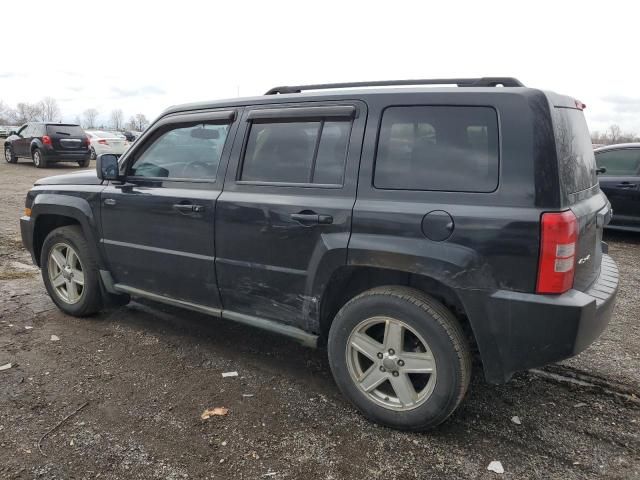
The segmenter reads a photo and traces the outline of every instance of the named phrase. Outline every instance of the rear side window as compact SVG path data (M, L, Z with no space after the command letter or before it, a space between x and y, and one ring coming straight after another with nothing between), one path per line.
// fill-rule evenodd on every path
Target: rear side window
M315 184L342 185L347 151L351 128L351 121L320 121L288 122L252 122L246 146L240 180L256 182Z
M389 107L384 112L380 130L374 178L374 187L385 189L483 192L491 192L497 188L499 167L499 144L497 112L489 107L447 106L416 106L412 107Z
M595 154L597 166L606 168L606 172L602 173L601 176L636 176L640 175L640 149L624 149L603 151Z
M51 125L47 125L47 135L64 136L85 136L83 129L77 125L70 125L55 124Z
M587 189L597 184L596 164L589 132L584 116L581 110L570 108L554 107L553 111L554 119L554 129L560 176L560 180L567 193L576 193Z

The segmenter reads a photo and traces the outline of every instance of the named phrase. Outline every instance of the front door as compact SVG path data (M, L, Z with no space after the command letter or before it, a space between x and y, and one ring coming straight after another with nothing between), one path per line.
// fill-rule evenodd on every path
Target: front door
M13 151L16 156L25 157L30 157L29 147L31 138L30 133L33 127L29 124L26 124L18 130L17 134L20 138L13 142Z
M225 310L250 316L269 319L313 330L319 307L320 293L326 285L332 272L346 263L362 136L366 113L365 105L315 105L314 107L278 105L248 109L243 117L225 181L225 188L218 201L216 220L216 264L219 285Z
M211 308L220 308L220 301L216 283L214 237L214 224L216 200L220 193L222 180L218 175L228 155L230 133L235 112L219 111L206 114L176 116L159 122L139 145L122 158L121 169L126 175L126 184L111 183L102 191L102 243L112 276L118 286L134 293L134 289L175 300L184 301Z
M598 177L602 191L606 194L612 206L613 212L612 225L636 227L640 225L640 148L628 148L622 149L606 150L596 153L597 166L606 168L605 172Z

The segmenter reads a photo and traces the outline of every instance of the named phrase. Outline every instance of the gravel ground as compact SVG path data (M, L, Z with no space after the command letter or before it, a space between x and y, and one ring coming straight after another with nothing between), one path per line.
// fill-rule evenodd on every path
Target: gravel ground
M640 479L640 298L640 235L607 234L611 253L620 267L622 283L613 321L600 339L580 356L537 372L522 372L504 386L487 386L477 370L468 397L451 419L437 430L423 434L403 433L375 426L362 418L340 395L331 378L324 350L307 349L285 339L240 325L148 303L137 303L87 319L77 319L60 313L46 295L38 273L20 244L18 222L27 189L39 177L73 170L64 164L41 172L22 160L18 165L0 164L0 365L11 362L13 367L0 373L0 478L103 478L107 479L254 478L388 479L425 478L521 479L526 478L574 479L593 478ZM208 407L228 407L228 414L201 421L200 414ZM490 461L500 460L506 472L501 475L486 470ZM222 379L221 372L236 370L240 376ZM520 417L521 425L512 422L513 415Z

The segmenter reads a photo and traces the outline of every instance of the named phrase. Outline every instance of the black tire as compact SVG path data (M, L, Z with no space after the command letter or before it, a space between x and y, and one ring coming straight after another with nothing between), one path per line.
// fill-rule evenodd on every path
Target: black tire
M5 158L6 162L11 164L17 162L18 158L14 155L13 151L9 145L5 146Z
M88 158L84 160L78 161L78 165L83 168L89 167L91 158L89 156Z
M47 160L41 149L37 148L35 148L32 153L32 159L35 167L38 168L46 168L47 166Z
M94 148L92 147L90 147L90 160L95 160L97 159L97 155Z
M328 341L328 352L331 369L335 380L342 393L369 419L383 425L403 430L420 431L435 427L445 421L458 406L466 394L471 376L472 366L470 349L460 324L453 314L437 300L421 291L402 286L385 286L368 290L349 301L337 314L330 329ZM413 409L397 411L378 404L359 388L351 377L347 363L347 342L355 328L364 320L381 316L399 320L415 330L428 344L436 364L437 380L431 394Z
M48 234L43 244L40 261L42 277L49 295L57 306L64 312L73 316L82 317L97 313L102 307L102 302L98 268L96 260L92 254L79 226L63 226L55 229ZM49 274L49 258L51 250L58 244L65 244L71 246L76 253L81 263L84 276L84 286L78 303L69 303L59 296L51 282Z

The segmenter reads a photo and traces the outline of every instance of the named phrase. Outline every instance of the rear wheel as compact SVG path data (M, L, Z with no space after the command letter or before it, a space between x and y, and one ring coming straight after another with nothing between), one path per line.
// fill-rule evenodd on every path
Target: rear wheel
M334 377L340 389L365 416L378 423L403 430L423 430L434 427L446 420L461 402L468 388L471 372L471 357L468 344L458 321L440 302L420 291L400 286L374 288L359 295L347 303L336 316L330 330L328 345L329 360Z
M100 310L102 306L98 267L79 226L66 226L55 229L47 235L42 247L41 258L41 264L42 276L49 295L59 308L66 313L79 317L92 314Z
M5 148L5 159L7 163L15 163L17 162L17 158L13 153L11 147L7 145Z
M38 168L46 168L47 164L46 158L43 154L41 150L37 148L33 150L32 155L33 162L35 167Z
M89 167L90 163L90 157L88 157L88 158L84 160L78 161L78 165L81 167L85 167L83 168Z

